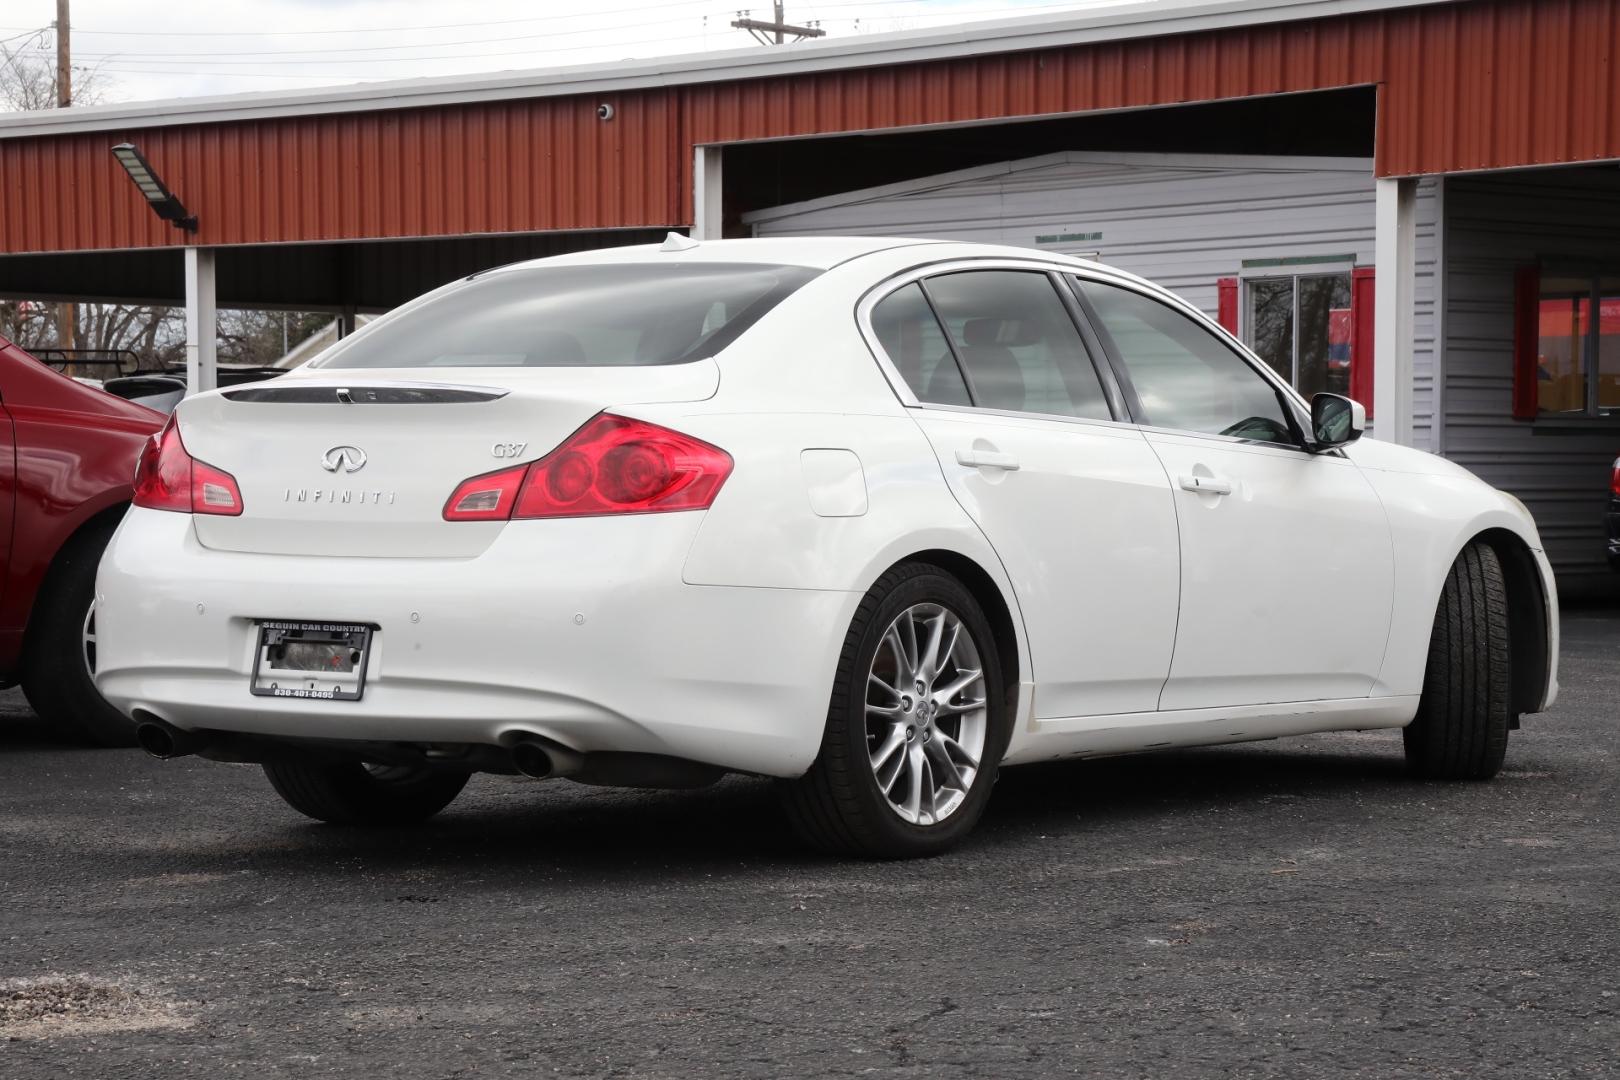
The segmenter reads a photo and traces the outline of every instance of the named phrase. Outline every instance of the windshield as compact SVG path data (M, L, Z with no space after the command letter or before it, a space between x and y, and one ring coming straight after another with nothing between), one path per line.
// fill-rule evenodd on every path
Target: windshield
M384 318L319 361L320 368L411 368L649 366L684 363L713 356L820 271L804 267L755 264L637 264L521 268L478 276L396 316Z

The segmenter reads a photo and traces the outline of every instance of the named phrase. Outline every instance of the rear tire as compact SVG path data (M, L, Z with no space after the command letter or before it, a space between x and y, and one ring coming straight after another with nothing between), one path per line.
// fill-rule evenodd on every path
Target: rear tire
M1503 763L1511 718L1511 657L1506 584L1496 552L1486 544L1474 543L1463 550L1450 570L1441 595L1430 640L1424 684L1417 717L1403 732L1406 759L1413 772L1428 779L1485 780L1495 776Z
M274 789L292 808L313 819L333 824L377 826L413 824L428 819L450 804L470 780L470 773L437 771L421 768L397 767L370 767L358 762L327 763L281 762L263 764L263 770Z
M99 563L114 529L110 525L89 528L71 538L60 550L34 602L22 660L21 685L31 707L47 723L70 736L106 747L135 746L134 724L98 694L92 678L93 646L87 642Z
M1011 731L994 635L978 601L955 577L929 564L903 564L880 577L858 607L838 663L820 754L805 776L782 784L783 804L800 838L826 852L882 858L920 857L940 853L962 841L985 809ZM954 626L949 657L942 641L934 650L935 663L915 665L912 679L893 678L900 693L888 686L890 666L901 667L894 634L904 618L914 629L910 652L926 656L930 629L938 617L941 627ZM965 680L971 684L962 693L944 694L951 684ZM975 661L983 682L970 680ZM920 802L910 792L920 789L925 794Z

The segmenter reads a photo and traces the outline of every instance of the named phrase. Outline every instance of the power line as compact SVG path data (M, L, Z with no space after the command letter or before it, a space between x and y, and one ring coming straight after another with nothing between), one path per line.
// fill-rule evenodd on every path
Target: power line
M196 60L206 63L209 58L231 58L230 63L260 66L327 63L368 63L414 62L463 58L493 58L531 54L529 50L486 53L437 53L381 57L342 56L327 60L312 58L317 54L391 51L422 48L430 43L408 43L397 45L315 49L187 52L155 52L133 51L97 52L79 50L77 55L120 64L173 63ZM539 34L461 40L430 44L435 48L443 48L611 33L611 28L593 27ZM917 16L929 18L958 18L971 15L1004 13L1006 8L962 9ZM742 29L775 32L778 25L751 20L740 20L730 25ZM692 15L640 23L645 27L685 23ZM634 44L662 40L696 40L701 35L689 35L683 38L668 39L662 36L619 43ZM1071 6L1066 4L1026 5L1026 11ZM288 60L270 61L253 59L260 56L287 56ZM793 33L802 28L781 24L781 33ZM857 16L826 21L860 22ZM831 6L840 7L878 5L845 3ZM886 0L890 3L916 3L920 0ZM569 51L562 49L541 49L544 53ZM819 31L809 36L821 36Z
M156 59L186 59L206 57L267 56L294 56L315 54L388 51L406 49L434 48L497 43L506 43L544 38L550 39L591 34L605 34L613 32L613 27L592 27L561 31L550 31L542 33L440 42L425 42L385 45L313 49L186 52L131 52L127 51L91 52L79 49L79 55L104 58L145 57ZM643 22L637 26L648 27L690 22L695 15ZM365 58L356 58L357 63ZM379 58L385 61L392 58Z
M713 0L674 0L668 3L635 5L630 7L595 9L572 14L553 14L516 19L429 25L274 31L173 31L97 30L73 27L77 35L177 38L190 37L291 37L342 34L347 35L388 34L553 22L610 15L668 10L683 7L709 6L713 12ZM970 12L960 9L909 12L895 17L916 18L950 18L969 13L1002 13L1014 15L1022 11L1037 11L1058 8L1080 9L1107 5L1110 0L1068 0L1062 3L1030 4L1010 3L1001 7ZM930 0L819 0L812 5L816 10L853 8L917 7ZM3 26L0 31L19 30L34 32L22 27Z
M570 19L591 18L607 15L653 11L712 4L712 0L673 0L669 3L646 4L610 9L593 9L573 14L555 14L504 20L411 26L367 27L288 31L152 31L126 30L94 30L75 27L74 33L111 36L150 37L278 37L344 34L395 33L551 22ZM0 27L0 31L22 29L18 27Z

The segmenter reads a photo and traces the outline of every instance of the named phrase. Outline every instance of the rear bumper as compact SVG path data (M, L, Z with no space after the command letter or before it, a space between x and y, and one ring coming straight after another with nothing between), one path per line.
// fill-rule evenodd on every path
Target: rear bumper
M807 769L819 747L838 650L860 595L846 592L685 585L680 572L702 515L676 514L511 523L481 556L464 559L374 559L241 554L207 549L198 544L188 515L133 508L109 548L98 577L98 687L125 713L144 712L180 727L279 737L504 745L533 733L578 751L622 751L662 754L746 772L792 777ZM293 700L253 696L248 688L257 641L255 623L262 618L362 622L377 626L364 694L360 702Z

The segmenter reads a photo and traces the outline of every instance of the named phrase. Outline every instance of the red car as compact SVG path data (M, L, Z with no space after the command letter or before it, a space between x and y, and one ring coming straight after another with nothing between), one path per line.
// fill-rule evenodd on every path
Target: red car
M47 722L104 745L132 745L133 725L100 697L94 686L94 584L101 553L131 499L134 466L144 443L164 423L160 414L62 376L0 336L0 687L20 683L32 707Z

